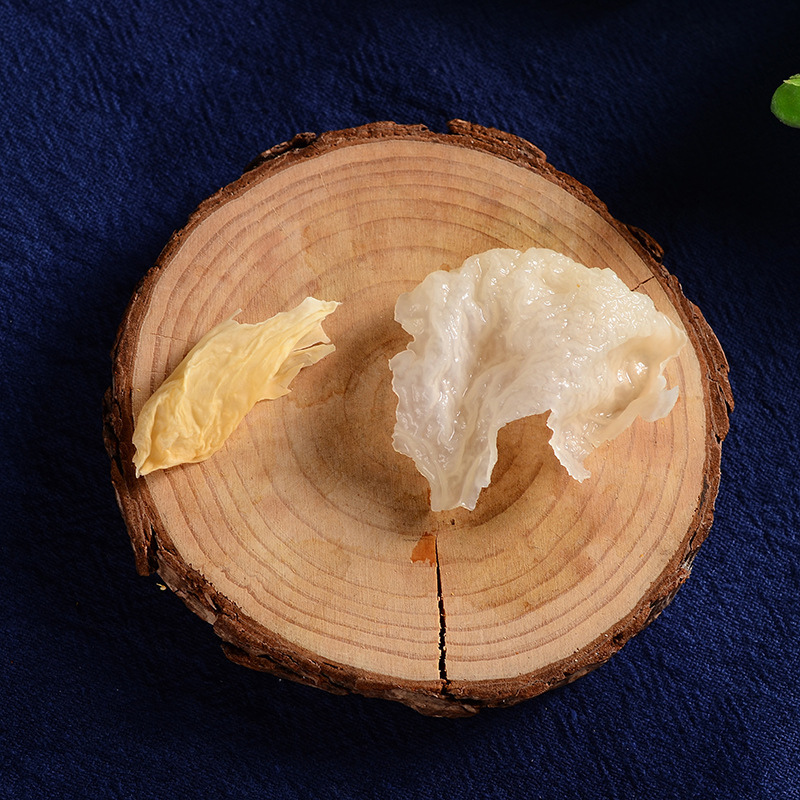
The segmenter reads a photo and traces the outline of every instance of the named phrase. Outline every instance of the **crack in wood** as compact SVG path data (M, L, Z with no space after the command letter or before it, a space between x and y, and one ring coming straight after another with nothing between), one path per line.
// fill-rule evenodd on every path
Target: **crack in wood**
M655 276L651 276L651 277L645 279L636 284L637 285L632 288L632 291L635 291L639 289L645 284L651 281L655 278Z
M444 601L442 586L441 567L439 558L438 543L438 535L434 542L435 552L436 573L439 619L439 662L438 667L440 680L443 682L445 691L449 683L447 676L446 659L446 623Z

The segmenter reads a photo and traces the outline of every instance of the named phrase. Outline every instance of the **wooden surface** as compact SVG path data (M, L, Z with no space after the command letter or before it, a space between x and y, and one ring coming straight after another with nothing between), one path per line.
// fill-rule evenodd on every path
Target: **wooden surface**
M702 316L659 263L660 250L645 234L616 222L589 191L548 165L542 153L524 140L456 121L447 135L384 123L320 135L305 134L262 155L239 180L202 204L138 287L123 320L114 352L113 383L106 396L105 433L117 493L142 574L154 571L223 637L225 653L235 661L336 692L356 692L398 700L431 715L466 716L487 705L512 704L581 675L604 662L663 609L689 573L693 556L709 530L719 479L720 448L732 403L724 354ZM581 485L569 477L550 450L544 416L524 419L501 430L499 462L474 511L430 512L426 480L390 445L396 403L387 361L409 341L393 317L394 301L434 269L459 267L467 256L498 246L525 249L533 245L553 248L591 267L609 267L687 329L691 344L667 370L668 381L681 387L677 406L664 421L636 424L586 459L593 476ZM206 462L134 478L130 438L140 406L206 331L241 308L240 322L255 322L292 307L308 295L343 303L324 325L338 350L296 377L290 396L257 405L222 450Z

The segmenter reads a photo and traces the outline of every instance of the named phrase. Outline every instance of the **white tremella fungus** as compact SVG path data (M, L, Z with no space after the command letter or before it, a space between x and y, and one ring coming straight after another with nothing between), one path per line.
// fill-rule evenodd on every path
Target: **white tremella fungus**
M668 415L677 400L678 387L667 389L664 368L688 341L685 332L657 310L649 296L630 290L612 269L588 268L553 250L534 248L524 251L496 249L468 258L458 270L433 272L396 302L395 318L414 339L389 362L398 399L393 444L397 451L410 457L430 483L432 511L460 507L474 509L481 490L489 485L497 454L497 433L502 426L516 419L549 411L550 444L557 458L571 476L581 482L590 475L582 462L593 449L628 428L637 416L651 422Z

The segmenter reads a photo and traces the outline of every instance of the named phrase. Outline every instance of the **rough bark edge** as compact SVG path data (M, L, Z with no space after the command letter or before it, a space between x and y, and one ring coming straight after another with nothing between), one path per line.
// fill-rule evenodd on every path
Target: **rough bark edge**
M403 126L387 121L323 134L303 133L262 153L247 167L242 177L201 203L181 230L174 233L156 262L135 289L122 320L112 352L112 382L103 400L104 440L111 462L111 480L130 536L138 572L144 576L156 571L193 612L213 625L227 657L236 663L338 694L351 692L398 701L427 715L455 717L469 716L486 707L508 706L571 682L601 665L662 612L688 577L695 556L711 527L720 478L721 445L729 429L728 416L733 407L727 360L715 335L697 307L686 298L677 279L662 266L663 249L645 232L617 221L599 199L582 183L551 166L541 150L520 137L460 120L452 120L447 134L433 132L423 126ZM450 681L406 682L321 659L246 617L179 558L158 518L144 481L137 481L132 467L132 390L126 377L132 373L133 350L127 344L134 342L159 275L194 228L221 205L245 192L252 184L294 164L344 146L353 146L381 139L400 139L436 142L485 152L540 174L591 207L629 242L667 293L683 321L705 375L704 402L707 422L705 479L695 512L681 547L633 611L596 640L568 658L530 674L494 681L466 682Z

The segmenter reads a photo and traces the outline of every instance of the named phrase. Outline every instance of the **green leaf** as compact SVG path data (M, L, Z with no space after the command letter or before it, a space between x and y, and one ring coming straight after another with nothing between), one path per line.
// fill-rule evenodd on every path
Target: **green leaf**
M787 79L777 88L772 97L771 110L775 117L783 123L792 127L800 128L800 74L796 74Z

